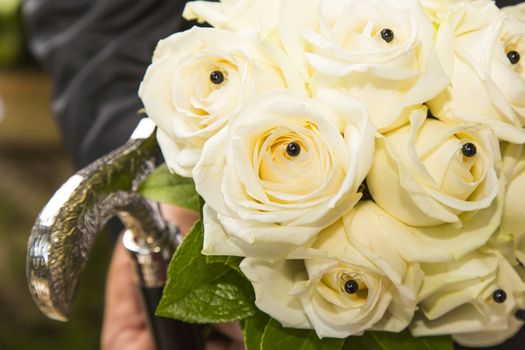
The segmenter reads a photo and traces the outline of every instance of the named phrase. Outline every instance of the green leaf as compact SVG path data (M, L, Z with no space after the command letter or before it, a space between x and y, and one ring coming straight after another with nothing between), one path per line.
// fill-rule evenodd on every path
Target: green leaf
M263 333L271 319L270 317L261 311L257 310L256 314L252 317L244 320L243 328L244 342L246 350L260 350L261 348Z
M348 338L345 345L344 350L395 350L399 349L408 350L452 350L454 349L452 340L450 336L428 337L414 337L407 331L399 333L379 332L365 332L363 336L353 336Z
M171 303L161 311L156 311L160 316L176 318L183 321L191 323L214 323L234 321L250 317L254 312L253 301L250 294L246 292L245 286L239 286L239 281L238 274L231 270L214 282L200 287L189 293L182 299Z
M252 316L255 312L253 288L247 280L229 266L222 263L207 263L207 257L201 254L203 238L203 227L202 222L198 221L176 252L168 269L168 278L163 295L156 312L160 316L172 318L193 323L214 323L238 320Z
M213 256L209 255L211 256L206 256L206 262L209 264L214 263L218 263L226 265L235 270L239 273L244 277L244 275L241 271L239 266L243 259L244 258L233 256Z
M304 330L288 328L283 328L278 322L273 319L270 319L265 328L261 340L260 350L287 350L291 349L302 350L341 350L345 342L345 339L326 338L320 339L314 331L310 330Z
M381 348L374 347L370 347L371 345L367 343L367 332L362 336L351 336L347 338L343 347L343 350L374 350L379 349Z
M195 189L195 185L193 179L184 177L169 171L167 165L163 164L153 171L140 185L138 191L140 194L146 198L160 202L172 204L196 211L200 210L201 205L199 196Z

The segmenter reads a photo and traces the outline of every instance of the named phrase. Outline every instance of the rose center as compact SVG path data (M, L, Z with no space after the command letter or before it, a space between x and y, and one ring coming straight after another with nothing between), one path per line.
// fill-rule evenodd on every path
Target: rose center
M494 291L492 295L493 300L497 303L500 304L505 302L507 298L507 295L505 291L501 289L498 289Z
M366 284L359 276L355 274L351 274L343 273L340 278L340 287L343 292L347 294L351 297L356 299L363 300L367 299L368 295L368 288Z
M505 33L501 39L503 44L505 56L506 56L513 69L520 75L522 75L523 71L521 55L524 51L525 47L525 36L522 34L517 34Z
M214 70L210 75L210 81L214 84L218 85L224 82L224 73L220 71Z
M359 290L359 286L358 282L352 279L347 281L346 280L344 287L345 292L346 292L349 294L354 294L358 292Z
M381 37L385 42L389 43L394 40L394 33L391 29L387 28L383 28L380 33Z
M255 145L258 155L254 160L258 171L258 177L272 196L282 192L286 188L286 193L294 193L294 195L306 195L322 184L326 176L322 167L323 157L316 148L319 144L311 130L301 127L292 127L294 128L280 127L269 130L259 137Z
M477 149L474 143L469 142L462 145L462 152L464 156L470 158L475 156L477 152Z
M519 63L521 57L518 51L513 50L508 52L507 53L507 58L509 59L510 63L514 65L518 63Z
M286 153L291 157L298 157L301 151L301 146L296 142L292 142L288 144L286 148Z

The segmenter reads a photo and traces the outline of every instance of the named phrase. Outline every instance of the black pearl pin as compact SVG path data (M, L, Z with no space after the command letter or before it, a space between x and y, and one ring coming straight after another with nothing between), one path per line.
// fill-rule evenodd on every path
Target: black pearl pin
M468 142L469 143L465 143L462 147L462 152L465 157L472 157L476 155L477 151L477 150L476 146L472 143Z
M520 60L520 54L516 51L512 50L514 51L509 51L507 54L507 58L508 58L511 64L517 64Z
M520 309L516 311L515 316L518 320L525 321L525 309Z
M505 291L501 289L499 289L494 291L492 296L494 301L499 304L501 304L505 302L507 298L507 295Z
M382 38L385 42L390 43L394 38L394 33L391 29L387 28L383 29L382 29L380 33Z
M348 294L353 294L357 293L359 289L359 285L357 281L353 280L349 280L345 282L344 289Z
M301 148L299 144L295 142L292 142L287 145L286 150L287 154L291 157L296 157L300 154L301 150Z
M213 71L210 75L210 81L214 84L218 85L222 83L224 80L224 75L222 72L218 71Z

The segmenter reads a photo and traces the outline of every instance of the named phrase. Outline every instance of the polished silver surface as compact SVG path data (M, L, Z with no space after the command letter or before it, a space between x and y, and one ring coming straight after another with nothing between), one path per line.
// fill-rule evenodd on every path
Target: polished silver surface
M151 242L137 240L135 232L131 230L126 230L123 236L123 245L128 251L134 264L135 276L137 285L146 288L159 288L164 286L166 282L169 263L174 252L174 247L175 237L171 237L167 236L163 241Z
M128 249L136 247L139 279L148 286L161 286L164 282L167 262L174 251L170 233L159 212L157 205L151 203L136 194L137 187L155 166L156 160L160 153L154 135L154 127L150 120L143 120L127 144L83 169L73 176L59 189L40 213L32 230L28 245L27 276L31 293L37 305L50 318L64 321L68 319L74 301L79 280L85 266L96 235L110 218L116 215L121 219L128 230L126 238Z

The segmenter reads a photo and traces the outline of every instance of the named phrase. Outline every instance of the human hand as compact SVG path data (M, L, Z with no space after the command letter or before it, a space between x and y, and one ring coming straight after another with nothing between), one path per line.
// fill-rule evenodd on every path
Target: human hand
M145 314L140 303L140 297L132 274L133 268L131 259L119 239L115 248L109 270L106 285L105 305L103 325L101 337L101 350L153 350L154 346L148 326ZM226 337L206 341L206 350L244 350L241 328L237 322L214 325L214 327ZM166 220L175 221L183 234L187 233L198 216L195 212L172 206L163 206L162 210Z

